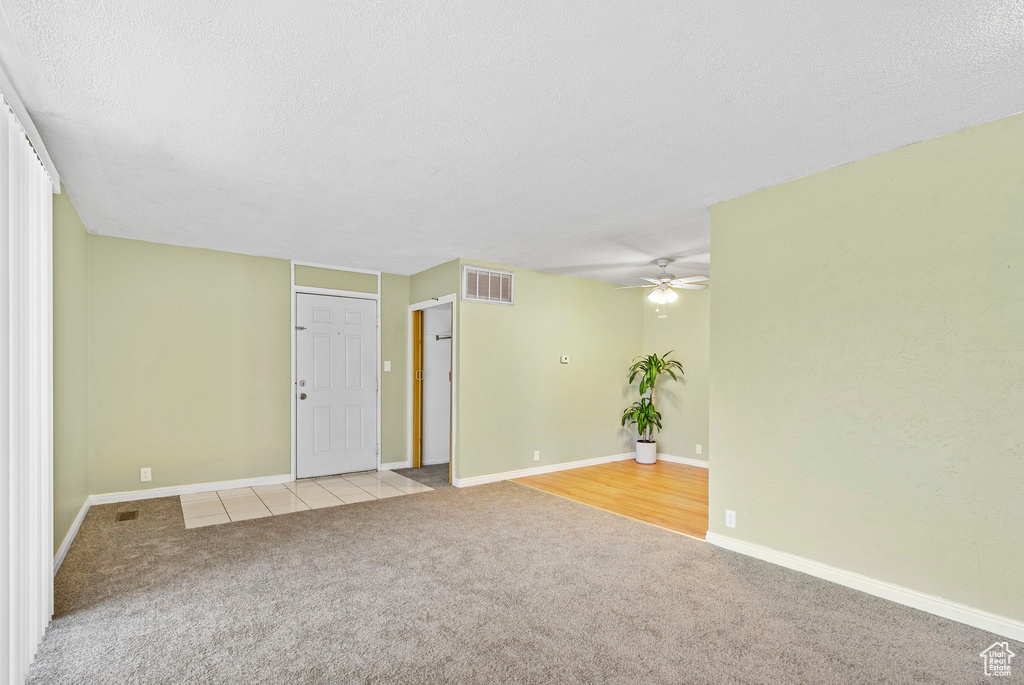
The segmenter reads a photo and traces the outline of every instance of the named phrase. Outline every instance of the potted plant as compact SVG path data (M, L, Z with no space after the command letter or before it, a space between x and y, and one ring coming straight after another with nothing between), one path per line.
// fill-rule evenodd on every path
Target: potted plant
M629 384L632 385L639 376L639 390L641 397L624 411L621 421L621 426L635 425L639 437L636 442L636 462L644 464L654 464L657 460L657 444L654 438L655 430L662 430L661 415L654 405L655 388L658 379L663 373L678 381L678 375L684 374L680 362L670 359L671 350L663 355L654 354L637 357L629 369Z

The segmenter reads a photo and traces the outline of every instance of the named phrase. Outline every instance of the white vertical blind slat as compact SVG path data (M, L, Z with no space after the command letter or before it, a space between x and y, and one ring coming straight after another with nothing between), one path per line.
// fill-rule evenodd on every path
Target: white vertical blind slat
M42 335L41 347L45 352L42 368L42 384L41 409L43 420L42 433L44 441L41 458L43 477L42 501L44 528L43 542L40 551L44 564L40 574L48 579L44 586L44 605L42 614L47 624L52 616L54 607L53 576L54 555L53 450L54 446L53 425L53 259L52 201L53 184L46 169L41 165L37 170L42 248L39 256L41 272L38 282L43 290Z
M25 333L25 356L28 362L27 374L24 379L23 394L27 411L27 459L26 468L28 480L26 518L28 545L26 550L28 587L27 606L29 627L28 636L29 641L41 632L39 610L40 585L37 548L34 542L40 538L38 511L41 493L38 477L39 448L37 390L35 375L39 364L37 323L33 313L38 312L38 293L34 281L36 266L38 238L37 231L29 230L26 237L27 253L25 263L24 282L27 306L22 311L22 323ZM25 225L33 227L35 217L32 195L33 186L30 162L26 151L21 148L21 218Z
M0 676L10 680L13 672L11 641L12 607L10 594L11 580L11 493L13 485L10 470L9 450L11 437L9 421L9 364L10 354L8 304L10 300L10 255L9 200L6 193L0 192L0 309L0 390L0 484L0 587ZM0 188L8 188L9 167L7 163L9 157L8 135L9 116L0 108Z
M12 112L6 106L0 113L0 308L0 380L4 381L0 402L0 486L5 501L0 504L0 635L0 671L11 683L22 683L50 619L53 607L52 458L52 213L49 178Z
M17 125L11 120L9 128L9 179L10 253L9 257L10 279L10 354L9 363L11 440L9 453L11 478L10 501L11 535L11 582L8 592L11 597L11 641L14 648L11 656L12 682L22 682L25 673L24 656L28 641L26 597L27 575L24 562L26 545L24 518L25 450L24 445L25 433L22 368L18 362L24 355L24 330L21 315L24 308L23 263L25 249L20 208L21 157L17 139Z

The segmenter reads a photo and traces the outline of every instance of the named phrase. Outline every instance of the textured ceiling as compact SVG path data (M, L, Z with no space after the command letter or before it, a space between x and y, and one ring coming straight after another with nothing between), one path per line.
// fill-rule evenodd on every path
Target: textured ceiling
M622 282L657 271L650 263L660 256L678 257L677 276L704 271L710 258L708 206L713 202L1024 110L1024 3L1012 0L638 2L634 0L528 0L524 2L281 2L277 0L2 0L17 55L4 56L85 224L93 233L390 271L409 274L458 256Z

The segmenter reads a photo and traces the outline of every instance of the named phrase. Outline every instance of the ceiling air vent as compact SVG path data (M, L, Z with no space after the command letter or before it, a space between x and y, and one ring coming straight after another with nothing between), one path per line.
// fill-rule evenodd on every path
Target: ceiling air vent
M514 275L509 272L470 266L463 266L463 287L462 300L468 301L510 305L514 303Z

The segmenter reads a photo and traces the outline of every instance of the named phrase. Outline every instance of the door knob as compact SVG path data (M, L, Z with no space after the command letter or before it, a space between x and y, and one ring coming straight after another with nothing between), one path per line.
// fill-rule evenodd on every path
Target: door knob
M299 399L301 400L305 400L307 397L306 393L302 393L299 395Z

